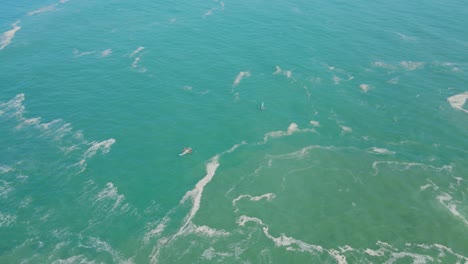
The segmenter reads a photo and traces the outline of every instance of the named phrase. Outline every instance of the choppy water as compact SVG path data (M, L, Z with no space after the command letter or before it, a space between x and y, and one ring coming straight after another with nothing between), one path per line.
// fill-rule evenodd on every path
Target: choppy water
M9 0L1 2L0 18L0 263L468 263L468 102L468 6L462 1L331 1L327 2L293 1L93 1L72 0L20 2ZM193 148L191 155L177 156L186 145Z

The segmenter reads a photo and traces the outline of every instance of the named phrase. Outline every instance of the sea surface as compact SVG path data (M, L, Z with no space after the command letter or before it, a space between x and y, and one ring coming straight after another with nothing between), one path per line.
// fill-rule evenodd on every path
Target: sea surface
M29 1L3 0L0 5L0 263L311 263L468 263L468 64L468 5L462 0L393 1L213 0L134 1L46 0ZM179 156L184 147L192 147L193 153Z

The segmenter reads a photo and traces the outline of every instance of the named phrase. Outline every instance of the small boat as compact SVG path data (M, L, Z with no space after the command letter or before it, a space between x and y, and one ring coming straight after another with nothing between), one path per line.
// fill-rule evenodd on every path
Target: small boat
M192 148L188 147L185 147L181 153L180 152L179 156L183 156L192 152Z

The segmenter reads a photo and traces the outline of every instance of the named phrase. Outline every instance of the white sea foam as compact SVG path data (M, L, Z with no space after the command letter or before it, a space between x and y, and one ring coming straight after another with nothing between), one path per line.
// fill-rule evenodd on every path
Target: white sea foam
M126 260L124 259L120 253L114 249L113 249L111 245L105 241L100 240L99 238L91 237L90 237L88 241L81 245L81 246L86 247L90 247L95 250L99 253L105 252L109 254L112 258L113 259L113 263L118 263L129 264L134 263L131 258Z
M54 11L58 4L53 4L48 6L42 7L36 10L28 12L27 15L30 16L39 14L47 12Z
M219 165L219 160L220 156L227 153L231 153L237 149L240 146L247 143L244 141L241 143L235 145L228 150L211 158L206 165L206 175L197 183L193 189L187 192L181 200L180 204L184 203L189 197L192 201L193 205L189 213L185 218L185 222L174 237L184 233L191 223L193 218L199 210L202 196L205 186L211 181L214 176Z
M387 81L387 83L394 84L398 84L399 80L399 77L393 77L395 78L391 78L391 79Z
M250 217L245 215L241 215L236 221L236 223L240 226L245 226L245 224L249 222L253 222L258 224L260 225L264 225L264 224L261 219L254 217Z
M411 162L388 161L387 161L377 161L373 162L372 167L375 172L376 176L379 172L378 166L381 164L385 164L389 166L393 166L401 170L406 170L410 169L414 167L419 167L423 169L429 169L437 171L443 171L452 172L453 167L450 165L445 165L441 167L436 167L434 166L421 163Z
M73 51L74 57L79 57L87 55L90 55L96 53L96 51L94 51L80 52L79 50L75 49Z
M136 57L133 62L132 64L132 68L136 68L138 65L138 63L140 59L140 57Z
M452 198L453 197L445 192L438 196L437 197L437 198L441 204L449 210L455 217L459 218L463 221L465 225L468 225L468 220L459 212L458 212L456 204L453 202L451 202Z
M447 100L453 108L464 112L468 114L468 110L465 110L463 107L468 98L468 92L463 92L465 93L458 94L447 98Z
M360 86L360 88L363 92L367 92L372 89L374 88L370 85L368 84L360 84L359 88Z
M224 258L225 257L229 257L233 255L232 253L222 252L216 252L214 248L212 247L210 247L203 252L202 257L208 260L212 260L213 258L218 257Z
M96 201L94 202L99 202L105 200L110 200L114 203L111 210L114 210L124 201L125 197L123 194L119 194L118 191L117 187L114 186L112 182L107 182L106 187L97 194Z
M7 227L14 223L16 220L16 216L14 215L6 214L2 214L4 213L0 212L0 227Z
M139 47L131 53L130 57L132 57L144 49L146 48L142 46L141 46Z
M318 121L310 120L309 123L314 126L316 127L320 127L320 123Z
M210 9L204 13L203 18L205 18L213 14L214 11L218 9L216 8L212 8Z
M381 154L385 154L392 155L396 153L393 151L387 150L389 149L381 148L373 147L369 149L368 150L369 153Z
M414 70L422 68L424 66L424 62L420 62L406 61L401 61L400 64L401 66L410 71L414 71Z
M276 138L293 135L294 133L303 132L316 132L316 130L312 129L307 129L309 128L303 129L299 129L298 125L297 124L293 122L288 126L287 131L275 131L269 132L264 135L264 141L261 143L265 144L270 138Z
M245 77L250 77L251 75L249 71L241 71L237 76L233 83L233 86L237 86L242 80Z
M0 37L0 50L4 49L6 46L10 44L15 35L17 31L21 29L21 27L17 25L20 23L20 20L19 20L12 24L13 29L10 30L3 33Z
M192 225L193 227L190 233L195 233L203 236L210 237L229 236L230 234L230 233L224 230L219 230L209 227L205 225L201 226L195 226L193 223Z
M392 255L391 259L387 260L385 263L391 264L397 262L399 258L400 259L404 258L409 257L413 259L413 264L422 264L435 261L434 260L431 256L430 256L418 254L406 252L392 252L391 255Z
M13 191L13 187L11 187L10 183L4 180L0 180L0 198L6 198L11 191Z
M446 171L451 172L453 168L451 165L445 165L441 167L436 167L434 166L421 163L411 162L388 161L377 161L373 162L372 167L375 172L376 176L379 172L378 166L381 164L385 164L389 166L393 166L401 170L407 170L413 167L419 167L423 169L429 169L437 171Z
M110 147L116 142L115 139L112 138L110 139L99 142L94 141L89 143L87 143L91 145L86 152L82 155L82 159L79 161L77 165L78 165L82 168L81 172L82 171L86 168L86 161L94 156L100 150L102 154L106 154L110 151Z
M286 249L291 251L308 252L312 253L315 252L323 252L323 248L321 246L317 245L312 245L296 239L292 237L289 237L284 234L282 234L278 237L273 237L273 236L269 234L268 229L269 230L268 226L264 226L263 229L264 234L270 239L272 240L277 247L286 247Z
M0 174L8 173L9 172L15 170L12 167L4 165L0 165Z
M426 180L430 182L431 183L421 186L420 185L420 190L423 191L427 189L428 188L432 187L434 191L435 190L438 190L439 188L435 183L428 179Z
M111 55L112 51L112 49L107 49L101 52L101 57L106 57Z
M232 201L232 205L235 207L236 207L236 203L240 200L244 198L249 198L250 201L259 201L263 199L270 201L276 197L277 196L273 193L268 193L258 196L252 196L247 194L241 195L236 198ZM237 212L237 207L236 210Z
M378 61L374 62L372 64L374 67L388 69L393 69L391 70L395 69L395 67L391 65L384 62Z
M282 72L281 68L278 66L274 66L276 67L276 71L272 74L274 75L278 74Z
M347 126L339 125L341 127L343 135L345 133L350 133L352 132L352 128Z

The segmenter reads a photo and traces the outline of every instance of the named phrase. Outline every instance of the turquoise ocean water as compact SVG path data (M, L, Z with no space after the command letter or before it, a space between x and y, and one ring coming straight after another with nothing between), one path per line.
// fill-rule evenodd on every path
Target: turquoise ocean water
M5 0L0 5L0 263L468 263L468 102L468 4L460 0L437 1L305 1L251 0L229 1L121 1L55 0L25 1ZM193 153L179 158L179 154L185 146L193 147Z

